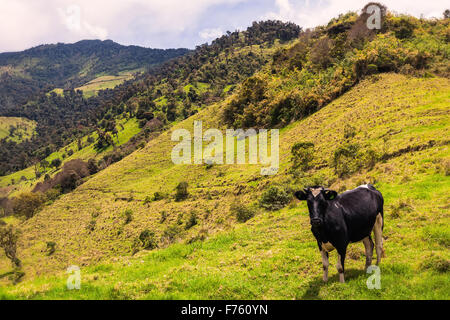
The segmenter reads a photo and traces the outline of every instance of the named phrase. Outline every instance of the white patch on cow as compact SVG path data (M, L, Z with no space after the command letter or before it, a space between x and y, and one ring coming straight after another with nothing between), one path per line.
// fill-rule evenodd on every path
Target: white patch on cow
M368 184L366 184L358 186L361 188L365 188L369 189L369 188Z
M320 244L322 245L322 249L328 252L330 252L334 250L335 249L333 245L329 242L324 243Z
M321 193L322 189L323 188L311 188L310 190L313 196L315 197Z

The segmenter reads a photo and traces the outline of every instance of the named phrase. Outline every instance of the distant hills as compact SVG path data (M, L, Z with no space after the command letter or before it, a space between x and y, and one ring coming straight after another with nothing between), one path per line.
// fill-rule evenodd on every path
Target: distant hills
M0 53L0 111L15 105L25 104L29 99L43 90L52 89L56 87L69 88L79 87L100 75L113 75L126 71L145 69L189 52L189 49L153 49L136 46L124 46L109 40L102 41L98 40L85 40L70 44L63 43L42 45L20 52Z

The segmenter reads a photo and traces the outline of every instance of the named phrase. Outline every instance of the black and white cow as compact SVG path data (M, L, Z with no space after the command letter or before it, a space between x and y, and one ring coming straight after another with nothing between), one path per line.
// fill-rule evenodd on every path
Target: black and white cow
M384 201L381 193L371 185L363 185L338 195L336 191L326 189L322 187L310 187L303 190L295 192L295 196L300 200L306 200L310 216L311 230L317 241L320 252L321 251L323 266L323 279L326 283L328 279L328 268L329 264L328 257L329 252L336 249L338 254L337 267L340 282L345 282L344 277L344 264L348 243L354 242L363 241L365 247L366 261L366 268L371 265L374 245L370 235L373 230L376 244L377 262L377 266L379 264L382 256L384 255L382 234L383 226L383 205Z

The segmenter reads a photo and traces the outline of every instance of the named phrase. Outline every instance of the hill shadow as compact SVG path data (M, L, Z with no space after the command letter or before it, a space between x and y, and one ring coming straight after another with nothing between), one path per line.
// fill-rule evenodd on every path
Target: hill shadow
M333 282L339 282L338 274L335 274L329 278L327 283L324 282L321 275L309 282L308 288L301 298L303 300L322 300L319 296L320 290L323 286ZM366 274L365 269L347 269L345 272L345 280L346 282L352 279L354 279Z

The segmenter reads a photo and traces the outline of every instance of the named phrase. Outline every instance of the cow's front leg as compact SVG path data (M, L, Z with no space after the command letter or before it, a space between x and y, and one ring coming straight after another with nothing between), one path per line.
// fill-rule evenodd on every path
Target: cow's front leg
M323 248L321 251L323 267L323 281L326 282L328 281L328 275L329 259L328 252L326 252Z
M345 282L344 273L344 265L346 253L346 249L342 249L344 250L338 250L337 266L337 270L339 274L339 280L342 284L343 283Z
M370 236L367 237L363 239L363 243L365 247L366 263L365 268L367 269L372 263L373 254L374 244Z

